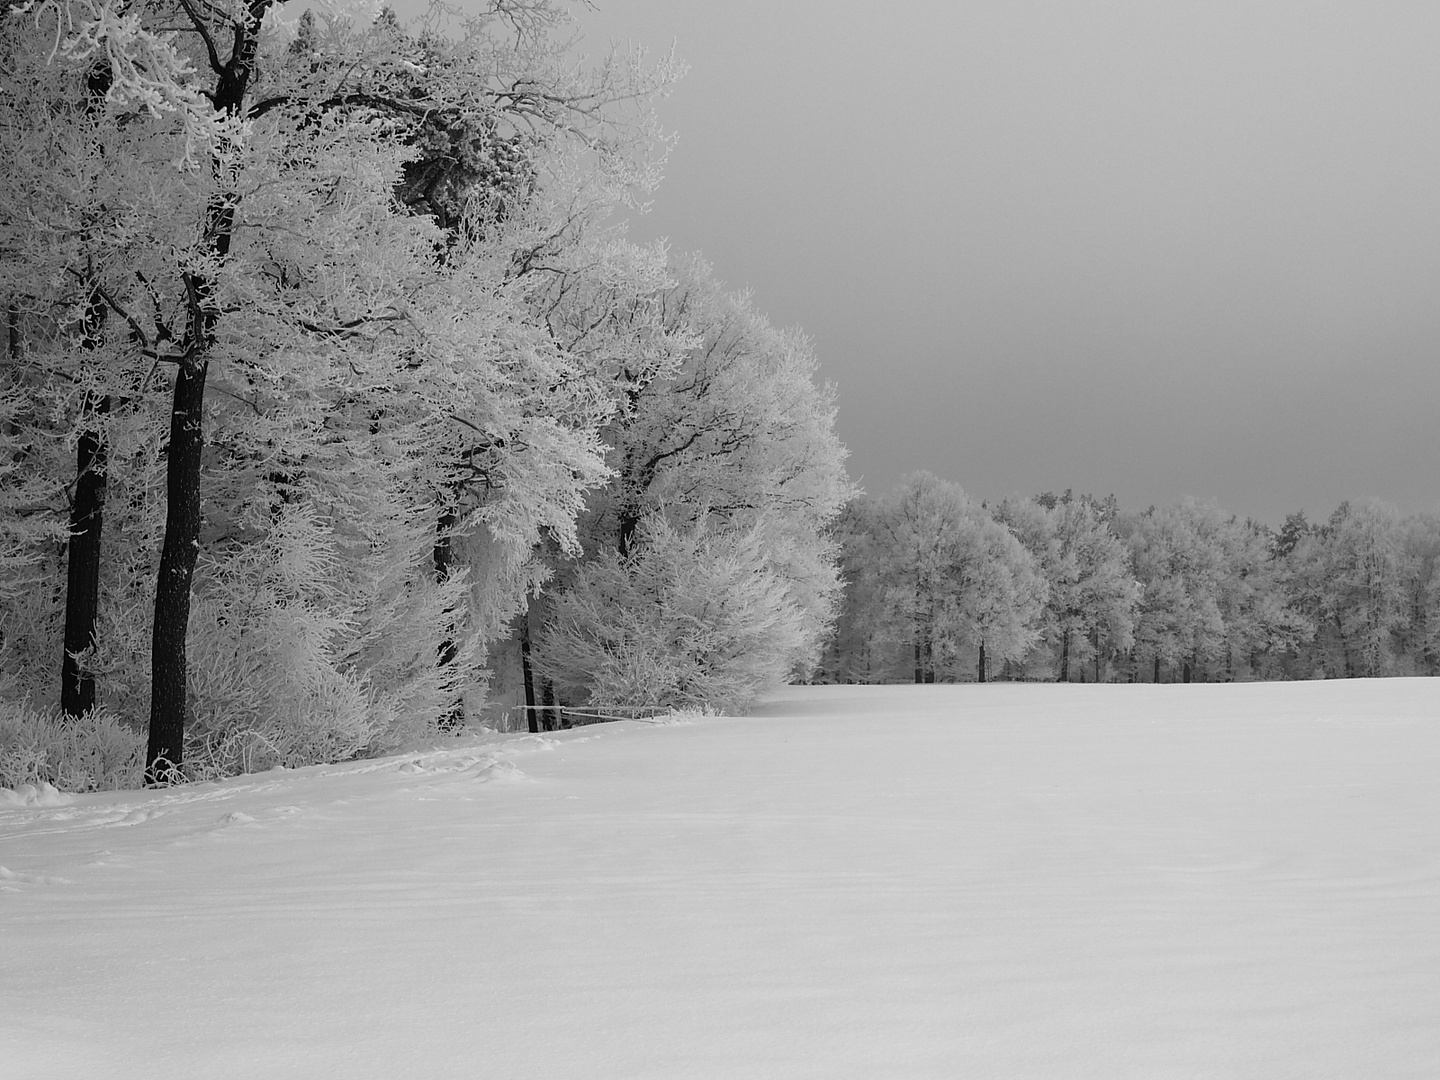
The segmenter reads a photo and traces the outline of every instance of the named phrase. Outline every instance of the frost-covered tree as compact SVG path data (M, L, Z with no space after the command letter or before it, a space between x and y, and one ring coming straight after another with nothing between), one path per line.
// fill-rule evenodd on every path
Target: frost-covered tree
M539 668L569 700L601 704L646 705L734 710L748 705L759 694L783 682L807 634L805 614L787 595L787 582L772 568L761 531L711 526L704 518L678 530L659 515L648 515L633 534L626 555L607 547L578 569L567 588L555 597L537 651Z
M837 611L834 631L827 645L822 664L822 674L826 681L844 683L875 683L885 681L893 675L897 663L893 655L895 644L876 617L882 606L881 580L877 570L883 555L878 539L877 520L879 501L873 496L860 494L846 504L831 526L830 533L837 548L837 562L843 594Z
M973 657L976 679L986 681L991 664L1022 658L1036 640L1046 587L1029 552L989 512L956 485L924 472L905 477L896 492L877 500L869 519L865 549L869 567L860 571L862 594L876 597L874 609L853 616L871 625L873 638L903 644L915 682L931 682L954 669L962 656Z
M774 569L789 583L792 597L806 615L809 631L804 655L795 658L799 668L813 665L832 618L836 590L833 554L825 529L854 491L843 468L846 452L835 433L835 388L820 381L813 343L797 329L778 330L755 308L749 294L728 293L704 261L692 256L672 263L673 283L659 295L660 315L672 339L689 338L677 365L652 367L645 377L628 378L622 371L617 415L604 433L615 478L592 502L592 536L609 536L623 553L639 519L661 511L679 525L706 515L737 528L759 528Z
M1111 528L1114 505L1067 493L1062 498L1008 499L997 505L995 517L1006 525L1033 557L1048 587L1042 627L1044 638L1057 655L1056 678L1069 682L1072 662L1092 661L1097 681L1104 677L1105 664L1133 644L1139 591L1125 546Z
M668 267L665 285L648 296L628 294L620 305L608 300L595 318L597 291L577 289L556 296L553 320L581 348L606 342L615 414L603 432L613 476L591 499L581 527L588 559L612 550L622 562L630 556L641 521L662 517L677 536L702 528L712 537L743 536L763 555L763 567L776 584L775 602L792 605L801 615L803 631L779 659L785 669L804 675L814 669L830 630L838 588L833 549L826 526L853 492L843 468L845 452L834 432L834 390L817 382L814 348L798 331L777 331L745 295L728 294L702 261L687 258ZM563 598L574 568L561 565L554 592ZM697 550L697 557L720 557L724 549L711 545Z
M333 712L351 715L361 745L439 708L473 672L480 644L503 624L535 578L531 554L542 535L573 547L575 517L605 469L599 433L614 405L591 358L553 336L539 301L536 270L584 247L577 274L590 273L604 216L653 184L657 133L647 103L675 72L622 54L586 69L564 59L561 10L544 0L489 5L461 40L408 38L389 19L370 25L308 17L289 31L264 1L231 10L182 4L175 10L59 1L6 10L4 124L17 147L0 215L10 334L3 433L13 448L0 505L23 550L7 563L7 589L31 607L6 620L6 649L34 650L57 622L32 590L8 587L43 564L46 544L65 526L66 472L51 447L104 447L104 468L81 466L81 476L104 476L122 520L109 513L99 634L86 662L119 700L150 709L151 778L180 762L187 739L243 733L270 744L298 718L275 717L290 688L337 696ZM141 642L151 654L151 679L134 677ZM149 642L136 614L154 599ZM103 96L88 87L98 69L109 82Z
M226 119L183 85L188 63L155 23L156 13L126 13L111 5L76 2L11 7L0 21L0 120L7 142L0 193L0 288L6 294L10 367L6 383L24 402L10 418L11 435L23 447L12 460L32 496L17 512L28 536L24 557L32 562L56 532L63 538L63 588L41 588L23 596L7 613L8 667L24 694L53 701L52 672L60 675L60 703L74 717L95 705L94 648L99 624L103 537L132 534L153 507L134 477L147 471L138 447L158 438L161 357L143 323L123 319L116 309L137 296L147 323L166 299L165 275L174 262L155 253L189 250L197 218L186 221L186 210L202 207L205 178L182 166L196 141L210 146L230 135Z
M977 682L987 682L988 664L1019 660L1025 656L1039 637L1041 620L1049 587L1031 555L1007 528L987 516L976 518L965 559L955 568L962 585L960 608L961 639L975 647L977 658Z
M1312 534L1307 549L1296 553L1309 568L1310 594L1320 628L1320 643L1329 642L1339 656L1338 670L1348 677L1385 675L1393 673L1398 636L1407 629L1410 614L1406 586L1411 574L1398 511L1389 504L1374 500L1358 504L1344 503L1333 513L1326 527Z
M1227 569L1223 516L1216 507L1188 500L1180 505L1151 508L1134 519L1128 538L1136 576L1144 587L1135 635L1136 653L1151 657L1157 682L1162 668L1179 667L1184 682L1192 681L1202 664L1210 664L1223 654L1227 627L1222 609L1222 590Z
M1224 659L1214 664L1213 675L1226 680L1281 677L1286 658L1314 635L1314 624L1293 604L1285 587L1286 579L1283 562L1275 558L1276 539L1263 525L1229 516L1220 531L1225 561L1220 597L1221 614L1225 624Z
M1189 500L1177 505L1150 509L1139 515L1123 515L1121 524L1133 553L1135 571L1145 588L1136 633L1135 664L1159 682L1163 670L1178 670L1182 680L1270 677L1280 674L1287 656L1314 633L1314 624L1289 596L1285 563L1274 554L1283 548L1293 550L1304 532L1302 517L1293 516L1278 539L1258 524L1226 514L1211 504Z
M965 534L977 507L959 486L925 471L903 478L897 491L880 500L875 517L878 563L876 569L882 597L881 617L892 637L907 644L915 683L936 682L937 666L955 646L953 639L955 596L953 568L961 558Z
M1440 672L1440 515L1424 514L1407 518L1403 525L1404 564L1408 569L1406 584L1408 616L1403 635L1403 652L1408 670L1418 674L1434 675Z
M1377 676L1391 674L1429 674L1435 672L1435 565L1438 531L1432 514L1402 518L1394 506L1373 500L1357 504L1343 502L1325 522L1312 525L1300 514L1291 514L1274 548L1276 570L1289 602L1309 623L1314 631L1291 648L1290 669L1300 676Z

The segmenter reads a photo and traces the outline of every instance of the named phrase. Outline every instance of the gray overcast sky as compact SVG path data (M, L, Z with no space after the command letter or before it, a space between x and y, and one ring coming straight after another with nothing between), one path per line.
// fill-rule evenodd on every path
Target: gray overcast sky
M841 436L852 451L851 472L878 494L905 472L927 467L982 497L1065 488L1115 494L1130 507L1195 495L1274 524L1297 507L1321 518L1342 499L1378 495L1411 510L1440 509L1440 61L1440 3L1391 0L890 0L597 0L599 12L584 19L589 52L600 52L609 36L676 50L692 69L661 111L680 139L651 213L632 226L635 237L667 236L675 250L701 250L733 286L753 285L758 306L780 324L801 324L817 341L824 376L839 384Z

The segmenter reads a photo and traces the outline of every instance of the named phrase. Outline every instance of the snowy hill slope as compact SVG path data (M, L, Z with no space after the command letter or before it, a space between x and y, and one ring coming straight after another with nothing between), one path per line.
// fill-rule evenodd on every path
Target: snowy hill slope
M313 1077L698 1078L757 1077L1434 1078L1440 1049L1440 680L1229 686L794 687L749 716L659 725L625 723L542 736L471 737L434 751L154 792L0 800L0 1077Z

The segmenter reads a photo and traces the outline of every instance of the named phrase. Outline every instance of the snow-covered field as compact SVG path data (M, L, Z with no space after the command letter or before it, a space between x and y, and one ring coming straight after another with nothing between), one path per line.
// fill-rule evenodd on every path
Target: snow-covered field
M1440 679L1235 686L990 686L792 688L747 717L660 724L624 723L548 735L475 737L395 758L256 776L169 792L0 799L0 1077L37 1078L692 1078L1425 1078L1440 1076Z

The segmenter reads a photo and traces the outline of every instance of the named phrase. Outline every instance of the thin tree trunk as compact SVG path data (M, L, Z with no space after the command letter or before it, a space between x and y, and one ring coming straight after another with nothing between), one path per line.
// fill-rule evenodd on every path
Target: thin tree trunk
M79 656L94 647L98 605L103 513L106 490L107 450L102 434L92 428L82 432L77 446L76 483L70 518L70 535L67 545L67 580L61 687L61 707L66 716L74 720L93 710L95 705L95 682L92 674L81 666ZM94 414L102 415L108 411L110 402L106 396L93 409ZM82 408L85 413L92 413L92 400L88 396Z
M1346 640L1340 615L1337 613L1334 618L1338 638L1341 648L1345 674L1345 678L1355 678L1355 671L1350 651Z
M535 734L539 733L539 719L534 684L534 678L531 660L531 643L529 627L529 617L528 612L522 617L521 628L521 653L524 699L528 733Z
M98 606L104 500L106 494L108 455L103 433L95 418L109 413L109 396L96 397L87 391L82 401L76 460L76 482L71 508L67 558L66 606L61 667L61 708L66 717L77 720L95 707L94 675L80 666L79 657L94 647ZM81 335L81 348L88 354L100 347L108 310L92 273ZM107 60L94 63L87 77L86 113L93 115L113 85L113 73Z
M1062 632L1062 650L1059 671L1056 682L1069 682L1069 646L1070 632L1067 630Z
M61 667L61 707L68 718L76 719L95 708L94 677L81 668L78 657L94 646L98 602L104 501L106 492L107 452L99 418L110 412L109 396L96 397L88 391L81 401L76 459L76 483L71 503L67 563L66 606ZM106 307L93 283L87 302L80 343L87 355L99 347L106 320Z
M447 581L453 561L452 532L456 524L457 516L454 508L448 507L438 516L436 539L433 550L433 559L437 583L443 584ZM453 731L464 723L464 701L457 696L436 721L441 731ZM438 664L443 668L454 664L459 652L455 637L455 626L453 620L447 628L447 637L438 645L437 656ZM454 612L446 612L453 617Z
M1161 660L1158 652L1154 656L1153 677L1153 682L1159 684L1161 680Z
M986 648L983 638L979 643L977 673L977 681L981 683L986 683Z
M621 511L620 516L617 549L619 555L622 560L628 558L639 521L639 515L635 510L627 509Z
M553 683L547 678L542 678L542 699L544 718L544 729L548 731L560 730L561 725L561 711L557 709Z

